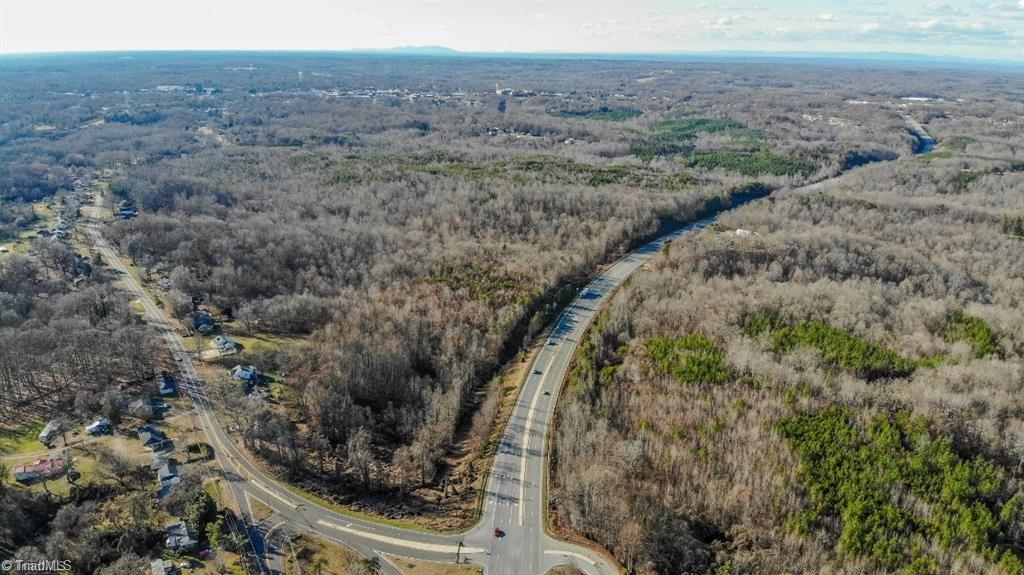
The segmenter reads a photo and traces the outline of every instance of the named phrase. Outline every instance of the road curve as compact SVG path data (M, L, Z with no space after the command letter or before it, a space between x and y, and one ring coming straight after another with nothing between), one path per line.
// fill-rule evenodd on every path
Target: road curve
M537 353L501 437L486 487L484 507L480 521L464 533L442 534L414 531L381 524L361 516L342 514L301 497L254 465L219 425L183 340L149 294L99 232L99 205L93 205L86 232L106 263L121 273L125 288L142 303L145 318L163 337L179 369L182 388L193 404L190 416L203 431L241 512L262 574L280 573L280 545L271 532L286 528L289 533L307 531L349 547L364 556L380 558L384 573L400 575L388 556L408 557L431 561L468 563L483 566L487 575L541 575L557 565L572 564L588 575L612 575L622 571L608 554L555 539L546 532L545 471L547 467L547 440L557 399L575 351L586 330L613 292L668 242L700 230L718 218L713 216L680 228L645 244L617 261L586 286L558 317L543 348ZM255 525L249 501L254 499L276 511L273 517Z
M144 317L163 338L178 367L182 392L191 400L193 425L204 433L243 516L262 573L274 573L280 570L272 559L276 545L265 541L269 523L296 531L308 531L350 547L367 557L380 556L385 573L399 573L384 555L402 556L434 561L470 563L483 566L487 575L541 573L559 564L573 564L591 575L618 574L619 567L608 557L593 550L555 540L545 532L544 472L546 467L546 439L556 399L576 347L585 330L614 289L668 241L706 226L713 218L692 224L651 242L625 256L589 284L558 318L543 349L538 353L501 438L486 488L484 512L477 525L464 533L450 535L412 531L381 524L360 517L345 515L318 505L298 495L258 468L240 451L217 420L186 345L152 297L131 274L125 263L98 231L98 206L91 206L92 221L85 227L91 242L106 263L120 274L123 286L141 303ZM254 499L274 510L275 516L256 525L249 502ZM496 527L503 536L494 537Z

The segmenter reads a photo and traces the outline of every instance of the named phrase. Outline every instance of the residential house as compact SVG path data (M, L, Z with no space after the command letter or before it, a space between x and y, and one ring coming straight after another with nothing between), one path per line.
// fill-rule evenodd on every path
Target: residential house
M234 341L227 337L222 335L218 335L213 338L211 344L216 351L221 355L227 355L235 353L239 350L239 345Z
M186 550L195 548L198 544L198 542L188 528L184 521L180 521L169 525L165 527L165 545L168 549L175 550L181 549Z
M24 483L29 483L37 480L53 478L64 472L65 468L65 462L61 459L41 459L29 464L20 465L12 467L12 474L17 481Z
M163 433L152 426L148 425L138 427L138 437L143 446L152 451L161 451L169 447L169 442L167 437Z
M176 394L176 384L173 376L166 372L164 372L157 376L155 380L157 391L161 396L168 396Z
M147 421L152 420L154 415L150 401L146 398L137 398L129 402L127 410L134 417Z
M175 463L168 458L163 457L160 465L157 469L157 477L161 486L157 493L157 497L158 501L163 499L170 491L173 485L177 484L180 480ZM150 465L157 463L155 461Z
M51 447L56 438L62 434L63 430L63 425L61 421L57 419L51 419L46 425L40 433L38 437L39 441L48 447Z
M166 453L155 452L151 454L150 469L157 471L168 463L170 455Z
M212 315L205 311L198 311L193 316L193 327L199 334L206 334L213 330L215 326L215 320Z
M151 575L176 575L180 572L174 565L172 561L164 559L154 559L151 563Z
M85 428L86 435L94 436L109 433L111 428L110 423L107 419L99 419Z
M259 375L254 365L237 365L230 369L230 376L234 379L242 381L246 383L247 387L254 385L259 382Z

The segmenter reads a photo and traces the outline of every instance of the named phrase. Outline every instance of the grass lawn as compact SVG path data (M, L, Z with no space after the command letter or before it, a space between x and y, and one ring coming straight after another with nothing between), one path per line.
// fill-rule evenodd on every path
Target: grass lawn
M77 446L73 446L55 450L45 457L7 457L4 462L11 468L17 465L29 463L37 459L48 458L61 458L71 462L80 475L76 483L81 485L95 479L95 473L98 462L87 449ZM22 487L32 492L37 493L48 492L58 496L67 496L70 492L71 484L64 474L45 481L38 481ZM14 481L13 474L8 474L8 483L15 485L23 485Z
M469 565L423 561L403 557L389 556L388 558L395 564L403 575L479 575L483 573L482 567L474 565Z
M583 572L577 568L573 566L559 566L549 571L547 575L583 575Z
M222 565L227 569L226 573L233 575L244 575L245 571L239 562L239 556L232 552L222 549L217 551L213 557L205 560L201 560L191 555L186 556L184 559L188 561L189 567L180 570L181 575L213 575L218 573L218 568Z
M336 504L315 495L298 487L279 480L278 484L284 487L293 493L312 502L343 515L358 518L413 531L428 533L438 533L439 531L427 528L414 522L402 520L390 519L355 511L347 507ZM257 460L253 463L259 463Z
M252 520L254 523L258 523L272 516L275 512L272 508L255 498L246 496L248 504L252 511Z
M14 455L33 452L45 449L44 445L38 439L39 434L46 425L46 420L39 419L22 425L3 424L0 428L0 454L7 455Z
M232 505L228 505L227 498L225 495L225 491L221 483L222 480L218 478L206 481L203 486L203 488L215 503L219 507L233 507ZM237 508L233 511L237 512Z
M262 348L269 348L301 343L305 338L290 337L258 332L251 334L245 334L244 330L241 324L237 322L226 322L221 324L223 333L244 347L244 349L250 351Z
M37 237L37 231L43 229L51 229L54 225L56 221L56 213L43 200L32 204L34 213L39 218L29 225L19 230L15 238L0 242L0 245L4 246L10 251L0 254L0 257L16 253L24 255L28 252L31 246L31 241Z
M336 544L329 543L321 538L304 534L291 541L291 549L286 549L286 558L285 575L319 575L342 574L348 571L349 565L359 561L359 557L348 549Z

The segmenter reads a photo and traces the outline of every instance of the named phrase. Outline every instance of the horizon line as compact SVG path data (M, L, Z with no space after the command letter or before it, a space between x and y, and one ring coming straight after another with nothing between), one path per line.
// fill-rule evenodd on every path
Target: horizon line
M499 57L506 56L529 57L679 57L790 58L847 59L873 61L912 61L978 63L1024 67L1024 59L1020 60L958 56L949 54L941 55L912 52L877 51L802 51L714 50L696 51L690 50L668 51L566 51L556 50L510 51L460 50L438 45L408 45L377 48L349 48L327 49L305 48L149 48L60 50L56 51L0 52L0 58L38 57L76 55L89 55L198 53L317 54L385 55L406 56L467 57Z

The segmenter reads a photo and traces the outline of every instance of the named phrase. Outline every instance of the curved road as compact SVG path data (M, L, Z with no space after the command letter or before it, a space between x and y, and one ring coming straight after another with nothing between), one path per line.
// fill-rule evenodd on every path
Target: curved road
M181 388L193 403L193 424L204 432L248 526L249 536L264 573L280 572L280 537L266 537L271 530L309 531L351 547L365 556L380 556L386 572L398 573L384 555L454 563L457 555L463 563L482 565L488 575L542 574L556 565L573 564L589 575L610 575L621 571L609 556L550 537L545 530L545 498L546 440L557 397L578 342L606 299L630 274L660 250L666 242L706 226L714 217L685 227L649 243L619 260L584 289L558 318L545 345L537 355L499 443L486 489L484 512L478 524L465 533L450 535L411 531L336 512L297 495L255 466L235 445L218 422L184 343L147 290L130 274L127 266L98 231L97 206L92 206L93 220L85 228L94 246L106 263L120 273L125 287L142 303L145 318L165 341L179 368ZM275 515L253 526L252 498L275 510ZM494 536L496 527L502 536Z
M127 288L143 304L145 316L166 342L178 366L182 388L195 406L191 413L206 436L246 522L248 534L263 573L281 573L281 534L308 531L342 544L367 557L380 556L383 570L391 575L400 573L387 556L410 557L423 560L480 564L488 575L541 575L557 565L572 564L589 575L610 575L622 572L609 555L552 538L545 530L547 439L558 395L576 348L590 322L615 289L668 242L700 230L716 219L715 215L669 233L626 255L588 284L556 320L548 339L535 359L500 440L486 488L484 511L478 524L464 533L449 535L408 530L341 513L316 504L296 494L252 464L219 425L183 341L147 291L136 281L120 258L98 231L98 206L92 206L93 220L85 228L95 248L109 265L121 273ZM252 522L251 498L275 510L275 515L254 526Z

